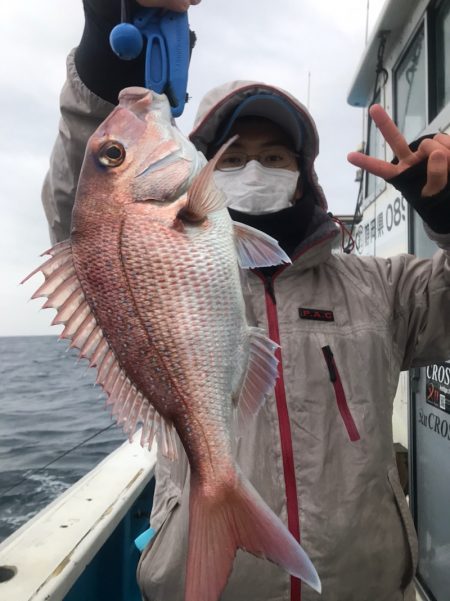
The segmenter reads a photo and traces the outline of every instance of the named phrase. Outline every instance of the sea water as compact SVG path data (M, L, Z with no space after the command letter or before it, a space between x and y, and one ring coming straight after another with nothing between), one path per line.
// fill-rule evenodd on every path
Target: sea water
M105 396L100 387L94 385L96 370L89 369L86 360L78 361L76 351L68 351L68 343L53 336L39 337L0 337L0 542L8 536L91 469L125 440L125 436L117 426L113 425L109 411L105 410Z

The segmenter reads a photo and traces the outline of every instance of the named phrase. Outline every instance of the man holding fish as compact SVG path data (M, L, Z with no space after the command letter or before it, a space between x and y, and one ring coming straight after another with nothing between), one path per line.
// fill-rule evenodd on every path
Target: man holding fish
M441 248L430 261L405 255L384 259L331 253L338 229L327 212L327 203L314 171L319 136L307 109L285 91L259 82L233 82L212 90L201 103L189 143L172 124L166 99L136 86L142 86L141 61L121 62L109 50L108 35L120 17L119 2L85 0L86 26L80 46L68 59L68 78L61 97L62 125L44 186L43 201L55 246L42 271L47 279L39 294L47 296L73 345L96 366L117 420L130 435L139 421L143 424L142 442L149 445L158 431L157 485L150 523L156 534L144 550L137 572L144 601L282 601L414 601L413 578L417 560L417 542L407 504L400 486L392 442L392 406L400 371L450 357L450 185L450 137L440 133L410 147L381 106L372 106L370 115L398 159L393 164L352 152L348 161L389 181L398 188L424 219L429 236ZM141 0L139 4L183 11L201 0ZM246 273L241 291L239 265Z

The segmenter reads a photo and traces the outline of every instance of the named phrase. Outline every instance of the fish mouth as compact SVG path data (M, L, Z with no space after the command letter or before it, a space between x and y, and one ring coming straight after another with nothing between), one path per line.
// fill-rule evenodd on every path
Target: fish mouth
M134 86L123 89L119 94L118 100L120 106L132 112L137 118L144 119L151 109L151 105L153 101L152 92L146 88Z

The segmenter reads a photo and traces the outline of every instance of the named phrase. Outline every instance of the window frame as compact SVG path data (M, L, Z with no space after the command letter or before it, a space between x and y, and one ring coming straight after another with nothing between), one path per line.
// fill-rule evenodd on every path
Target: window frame
M364 173L364 197L362 203L361 210L365 210L372 202L386 190L387 184L385 180L373 175L366 170ZM371 150L370 141L370 133L373 127L377 128L370 116L367 112L367 144L366 153L370 154ZM378 104L385 105L385 86L381 86L374 96L372 104ZM373 177L380 180L380 184L379 188L375 187L375 191L368 193L370 177ZM386 160L386 143L383 137L379 134L381 141L381 147L383 151L381 157L376 157Z
M398 80L397 75L400 67L403 61L411 49L422 28L423 30L423 46L425 53L424 67L425 71L425 87L424 91L425 97L425 112L424 116L425 126L422 130L413 135L415 139L422 136L429 122L429 92L428 92L430 72L429 71L429 54L428 31L428 9L418 22L416 26L409 36L408 40L393 66L391 71L392 77L393 120L403 134L399 124L398 103ZM406 140L411 143L414 140Z
M398 125L399 119L397 106L398 102L397 76L399 67L412 45L422 26L424 34L425 69L425 112L424 119L426 124L424 128L413 137L416 139L425 135L433 134L447 130L450 126L450 101L436 114L437 101L436 96L436 90L433 90L433 79L436 73L436 47L433 43L434 29L434 19L437 12L446 0L432 0L425 5L415 26L408 30L403 48L392 67L388 67L391 81L382 85L379 91L380 104L387 106L385 102L387 94L391 99L393 121ZM363 186L363 197L361 203L361 210L367 208L386 188L386 184L382 185L378 191L368 194L369 176L365 171ZM367 130L367 152L370 152L368 129ZM385 148L385 157L388 150Z
M427 26L429 34L428 37L428 59L429 77L427 82L428 86L429 110L427 122L430 124L436 120L442 112L449 108L450 98L439 111L437 107L437 92L436 85L433 85L437 78L437 46L435 42L436 34L437 13L448 0L436 0L429 5L427 12ZM447 127L448 125L450 121L447 121ZM450 10L450 2L448 7Z

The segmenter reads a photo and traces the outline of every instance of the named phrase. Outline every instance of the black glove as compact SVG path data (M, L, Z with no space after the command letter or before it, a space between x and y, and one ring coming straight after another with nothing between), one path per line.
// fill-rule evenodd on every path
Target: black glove
M138 58L128 61L123 60L116 56L110 47L109 36L112 29L121 22L121 0L83 0L85 16L85 24L83 34L79 45L75 53L75 64L79 75L84 84L97 95L113 104L117 104L120 90L129 86L144 86L145 62L145 52L141 52ZM135 7L138 5L133 2Z
M79 45L75 53L75 63L78 74L85 85L97 95L113 104L117 104L119 92L125 87L134 86L145 86L145 50L134 60L122 60L112 51L109 41L109 36L112 29L121 22L121 0L83 0L85 16L85 24L83 34ZM130 0L131 16L137 8L143 8L134 0ZM191 52L195 42L195 35L191 30L190 35L190 44Z
M441 234L450 234L450 180L446 187L439 193L430 197L422 197L421 192L426 183L427 177L427 161L425 160L407 169L400 174L387 181L396 188L418 213L426 224L435 232ZM432 135L421 137L410 145L410 150L416 151L422 140L433 137ZM392 163L397 164L399 159L394 159Z

